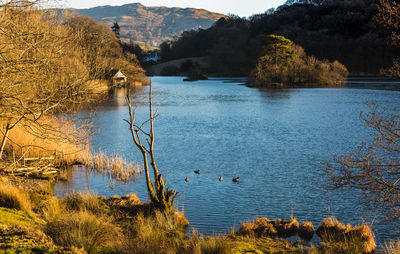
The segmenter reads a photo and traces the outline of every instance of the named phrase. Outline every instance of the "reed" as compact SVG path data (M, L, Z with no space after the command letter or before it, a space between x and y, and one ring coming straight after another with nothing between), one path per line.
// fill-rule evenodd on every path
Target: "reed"
M386 242L383 248L383 253L386 254L396 254L400 253L400 240L396 241L392 241Z
M94 171L103 176L123 182L129 182L132 180L142 171L138 165L132 162L127 161L121 157L116 155L109 156L102 152L94 153L88 152L82 155L78 160L90 171Z

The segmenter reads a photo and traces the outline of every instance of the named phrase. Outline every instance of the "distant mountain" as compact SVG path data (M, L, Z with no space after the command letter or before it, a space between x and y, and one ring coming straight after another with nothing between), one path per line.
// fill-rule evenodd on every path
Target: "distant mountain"
M217 20L226 15L210 12L204 9L184 8L150 7L147 7L139 3L133 3L120 6L103 6L86 9L76 9L77 14L89 16L93 18L97 21L103 21L111 27L116 20L120 26L121 38L130 39L137 41L143 42L147 45L157 46L164 40L169 39L176 35L180 35L184 31L199 28L205 29L211 26Z

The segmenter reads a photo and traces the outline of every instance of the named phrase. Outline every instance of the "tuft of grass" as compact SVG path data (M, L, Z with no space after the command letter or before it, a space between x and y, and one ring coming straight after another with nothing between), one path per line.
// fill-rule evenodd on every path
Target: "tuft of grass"
M110 218L104 216L94 215L87 211L74 212L64 212L59 216L50 221L48 221L44 228L45 233L50 236L57 245L71 248L72 247L83 248L88 254L97 253L114 248L119 245L122 236L121 229L117 226L113 224Z
M8 208L17 209L27 212L29 214L31 214L31 210L32 208L31 203L28 197L28 195L17 188L11 185L11 184L6 183L0 185L0 206Z
M227 254L231 253L231 247L228 242L224 237L206 237L201 240L200 244L201 254Z
M318 249L323 253L361 253L365 254L372 253L376 250L376 244L375 240L374 235L370 226L363 224L353 227L349 224L345 225L333 218L330 218L323 220L321 226L317 230L317 234L321 239L321 245Z
M336 219L332 217L323 220L321 225L317 228L316 233L321 239L323 241L328 240L332 240L339 241L343 239L343 233L347 231L347 230L351 228L351 225L345 225Z
M361 253L373 253L376 249L376 244L373 232L372 231L371 227L365 224L361 224L350 229L344 233L344 236L348 241L351 240L351 242L358 242L362 245L361 249Z
M265 217L261 218L256 218L253 222L245 223L241 225L239 230L239 234L248 236L257 237L277 237L275 236L287 238L291 237L296 236L299 228L299 223L297 219L293 218L288 221L284 219L270 220Z
M171 253L190 253L189 249L193 250L196 245L188 246L185 231L185 225L181 225L181 220L172 214L165 214L155 210L151 216L145 216L141 213L135 216L130 229L132 235L126 238L125 242L122 244L123 248L118 252L127 253Z
M386 254L396 254L400 253L400 240L396 241L393 241L385 242L385 246L383 248L383 253Z
M88 211L94 214L100 215L103 214L108 214L109 210L109 207L105 204L103 200L97 196L89 192L81 193L83 192L75 192L70 194L64 199L64 201L65 207L70 210L79 211Z
M300 238L307 242L309 242L313 237L315 230L313 225L312 222L308 221L302 223L299 228L298 234Z
M268 236L269 237L273 237L277 236L278 233L276 229L272 223L272 221L265 217L261 218L257 218L252 222L244 223L240 226L239 230L239 234L254 237L264 237Z

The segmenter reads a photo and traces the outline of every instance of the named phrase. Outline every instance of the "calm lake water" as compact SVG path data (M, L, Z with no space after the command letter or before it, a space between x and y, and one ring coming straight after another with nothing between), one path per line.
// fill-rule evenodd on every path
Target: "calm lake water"
M184 211L192 226L204 234L222 233L230 231L232 227L257 216L265 216L269 218L289 218L292 212L300 220L310 220L317 226L324 217L333 216L346 223L374 222L374 232L380 241L400 237L400 228L398 223L384 221L376 214L359 205L359 193L348 190L325 192L322 186L327 179L322 169L323 162L330 160L336 155L350 153L363 141L371 140L371 134L360 121L360 111L368 112L367 100L390 110L400 108L400 93L388 81L353 79L349 88L313 88L278 90L262 90L241 85L245 79L214 79L190 83L182 82L183 77L153 77L154 103L160 114L155 124L156 138L156 151L158 166L165 176L168 170L168 184L178 190L177 207ZM139 150L133 145L127 123L122 120L128 116L123 89L114 93L107 102L99 108L93 119L97 129L92 141L92 148L111 154L118 154L129 160L141 161ZM134 192L144 201L148 199L143 175L135 182L128 184L115 183L114 189L109 187L109 180L94 174L87 175L77 169L70 172L70 181L55 184L55 192L60 197L73 190L91 190L101 196L122 195ZM139 101L146 97L148 86L137 90L135 98ZM138 111L138 119L148 119L147 107L145 103ZM232 183L232 177L240 177L240 183ZM202 170L200 175L194 174L193 170ZM217 181L220 176L225 179L221 182ZM190 178L190 182L185 182L186 177Z

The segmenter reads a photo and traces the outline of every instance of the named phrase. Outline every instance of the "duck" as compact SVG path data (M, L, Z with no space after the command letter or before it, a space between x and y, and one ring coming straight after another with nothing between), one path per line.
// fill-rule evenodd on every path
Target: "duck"
M194 173L199 174L200 174L200 170L195 170Z
M188 176L187 178L186 176L185 181L188 182L189 180Z
M223 176L219 177L219 181L222 182L223 181L223 177L221 177Z
M237 178L233 178L232 181L235 182L239 182L239 177L235 177Z

